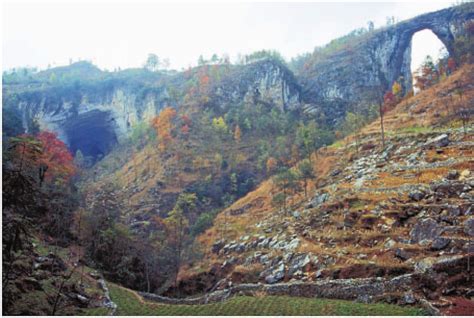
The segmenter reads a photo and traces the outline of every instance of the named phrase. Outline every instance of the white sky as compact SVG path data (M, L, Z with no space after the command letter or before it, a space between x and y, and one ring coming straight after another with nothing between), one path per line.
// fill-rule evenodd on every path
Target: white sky
M44 68L48 65L64 65L69 63L69 59L89 59L103 69L138 67L142 65L148 53L152 52L163 58L170 58L172 68L178 69L195 64L200 53L207 59L214 53L227 53L234 59L238 53L246 54L261 49L275 49L281 52L286 59L301 53L312 51L315 46L319 46L358 27L366 27L369 20L374 21L376 27L384 25L387 16L394 16L402 20L421 14L450 6L453 1L445 2L428 1L395 3L248 3L176 3L126 2L118 3L94 1L50 3L38 0L30 3L22 1L8 2L2 4L2 52L3 69L27 65ZM433 35L424 36L417 34L413 58L416 65L429 53L438 52L441 44Z

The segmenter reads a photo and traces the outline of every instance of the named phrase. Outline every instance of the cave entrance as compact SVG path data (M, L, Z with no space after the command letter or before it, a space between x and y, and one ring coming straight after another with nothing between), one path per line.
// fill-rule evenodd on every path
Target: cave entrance
M429 61L429 56L435 67L439 72L437 64L439 59L446 59L449 55L447 48L439 38L429 29L424 29L413 34L412 38L411 55L411 63L410 67L412 75L412 88L415 94L420 90L420 83L417 84L416 77L422 75L420 69L422 65Z
M115 144L117 144L117 137L115 131L115 122L110 112L94 110L89 112L77 115L76 117L67 120L67 124L64 129L66 134L70 150L74 155L79 149L88 162L93 163L97 161L110 152Z

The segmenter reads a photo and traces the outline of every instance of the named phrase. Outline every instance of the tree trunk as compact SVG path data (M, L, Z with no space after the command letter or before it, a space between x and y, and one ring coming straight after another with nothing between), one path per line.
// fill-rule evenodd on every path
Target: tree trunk
M305 199L307 199L307 180L305 177L304 182L304 189Z
M382 146L382 150L386 149L385 148L384 128L383 115L382 104L379 104L380 120L381 126L381 130Z
M145 272L147 287L147 293L151 292L150 291L150 285L149 272L149 268L147 262L145 262Z

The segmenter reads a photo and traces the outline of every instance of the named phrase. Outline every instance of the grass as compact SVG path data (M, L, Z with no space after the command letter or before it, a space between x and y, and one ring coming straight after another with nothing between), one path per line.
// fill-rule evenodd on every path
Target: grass
M422 309L414 307L404 307L380 303L376 304L365 304L348 301L284 296L262 296L258 297L242 296L234 297L224 302L201 305L171 305L148 302L143 302L131 291L109 283L112 300L119 306L115 315L174 315L178 316L185 315L191 315L195 316L202 315L250 315L254 316L261 315L362 315L366 316L379 315L424 315L425 313ZM84 312L87 315L103 315L107 311L100 309L90 309Z
M343 140L338 140L333 143L333 144L328 147L334 149L339 149L345 146L346 142Z
M392 136L408 134L419 134L435 132L436 130L429 126L412 126L410 127L405 127L390 131L387 131L387 135Z

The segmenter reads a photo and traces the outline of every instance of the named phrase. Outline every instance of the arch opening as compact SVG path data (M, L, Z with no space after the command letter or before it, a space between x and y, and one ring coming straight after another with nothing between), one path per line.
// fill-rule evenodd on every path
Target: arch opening
M449 53L447 48L434 32L429 29L426 29L415 32L412 36L411 43L411 65L410 65L412 81L412 89L415 94L439 81L441 77L446 74L448 66Z

